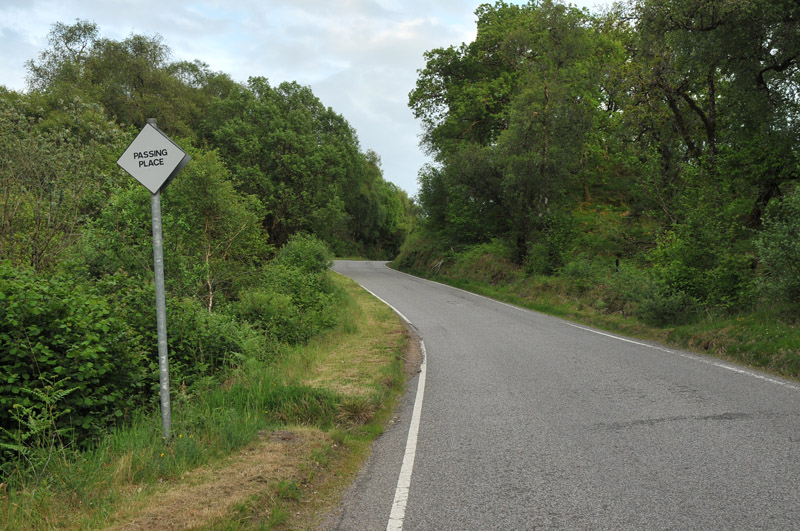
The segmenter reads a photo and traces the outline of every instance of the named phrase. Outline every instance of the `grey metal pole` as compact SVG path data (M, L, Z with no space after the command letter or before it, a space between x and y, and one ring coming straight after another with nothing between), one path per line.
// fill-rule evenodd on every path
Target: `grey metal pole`
M168 442L171 438L171 410L169 384L168 351L167 338L166 309L163 250L160 190L151 195L152 228L153 236L157 323L159 362L160 396L163 436ZM156 125L156 119L148 119L148 123Z

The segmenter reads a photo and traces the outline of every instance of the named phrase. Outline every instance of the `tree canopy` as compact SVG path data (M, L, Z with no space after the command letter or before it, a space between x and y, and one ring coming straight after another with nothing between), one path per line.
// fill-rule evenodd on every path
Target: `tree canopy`
M624 214L620 225L601 248L603 254L632 257L649 264L664 294L682 293L708 304L730 306L745 304L765 255L758 255L754 237L789 195L797 194L800 86L800 5L789 0L680 0L668 2L641 0L619 3L598 15L550 0L534 0L520 6L499 1L477 8L477 36L473 42L429 51L408 104L423 125L423 147L433 155L436 163L421 170L419 200L426 230L456 247L502 239L511 250L516 263L554 274L587 245L576 224L590 211L609 208Z

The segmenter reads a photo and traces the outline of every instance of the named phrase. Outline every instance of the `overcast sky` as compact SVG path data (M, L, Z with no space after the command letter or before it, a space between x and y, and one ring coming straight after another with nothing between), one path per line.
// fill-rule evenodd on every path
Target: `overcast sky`
M381 157L385 178L415 196L417 189L417 172L428 160L419 148L420 125L407 106L409 92L414 88L418 69L424 67L424 51L472 41L475 34L475 10L482 0L7 0L0 0L0 84L15 90L26 90L24 63L48 47L47 35L54 22L73 23L78 19L96 22L103 37L121 41L132 34L161 35L172 52L172 60L199 60L243 83L251 76L265 76L273 86L291 80L310 87L321 102L343 116L356 129L363 150L372 149ZM600 0L571 0L572 4L591 9L611 3ZM527 4L521 0L515 0L510 3Z

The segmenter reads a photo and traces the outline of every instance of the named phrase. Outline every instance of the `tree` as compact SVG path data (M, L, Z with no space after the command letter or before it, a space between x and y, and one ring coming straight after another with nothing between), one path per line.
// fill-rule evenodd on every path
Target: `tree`
M423 173L420 199L431 220L450 232L451 239L463 243L473 243L505 236L514 241L516 260L523 261L532 238L545 227L543 223L556 204L565 198L585 172L592 129L599 123L596 114L610 111L609 99L602 101L602 73L610 51L613 60L619 60L618 49L602 40L592 26L592 19L583 11L547 0L519 6L499 2L478 8L477 39L458 48L438 49L426 54L427 63L408 102L425 129L424 143L435 155L443 169Z
M11 93L0 94L0 149L4 154L0 162L0 257L16 264L26 264L38 271L54 268L67 249L79 240L82 224L106 202L109 189L107 149L121 146L127 137L104 118L96 106L77 102L65 105L55 115L35 120L29 115L39 113L36 96L16 96Z
M715 189L718 202L723 202L725 192L754 195L747 221L751 226L760 223L761 213L771 198L780 195L782 182L798 179L796 147L798 102L796 88L800 71L800 44L795 37L800 29L800 6L795 2L784 0L768 0L741 2L683 0L669 3L645 1L635 5L632 14L637 19L638 39L633 58L652 74L633 88L649 96L641 99L653 105L665 104L669 108L672 126L679 132L686 158L701 169L701 182ZM788 160L793 162L776 166L769 161Z
M511 35L516 49L529 50L529 59L509 111L509 127L501 134L497 144L505 162L503 182L504 203L511 217L512 238L516 245L516 257L519 262L527 256L527 244L537 237L532 233L549 230L548 218L578 186L578 178L585 169L588 133L595 125L594 115L601 112L599 82L602 55L583 11L544 1L538 10L528 13L527 33Z
M169 210L166 226L175 242L175 248L191 283L186 289L196 298L202 301L211 313L219 293L235 298L243 287L253 282L253 275L266 261L271 249L259 223L263 207L256 197L243 195L235 191L226 168L216 152L198 152L193 155L193 162L165 192L165 209Z
M286 242L291 234L301 231L321 232L337 225L343 218L337 179L348 173L357 156L352 129L334 113L325 108L308 88L292 83L284 83L273 89L265 78L251 78L247 87L240 87L214 106L206 123L209 138L231 165L237 185L242 192L258 196L265 206L264 226L275 244L279 246ZM354 149L347 153L348 141Z
M57 107L57 101L71 101L77 97L98 103L122 125L140 127L151 117L159 119L159 127L169 134L184 137L196 135L212 101L227 94L234 84L227 75L211 72L207 65L199 61L170 63L171 51L159 35L148 36L132 34L122 42L101 38L96 24L78 19L74 25L54 24L49 35L50 48L41 53L37 61L27 61L29 88L47 94Z
M384 182L377 154L361 153L355 131L343 117L321 103L309 88L293 83L283 83L273 88L265 78L251 78L246 86L238 86L213 105L205 124L206 138L220 153L231 169L238 191L258 197L265 207L262 224L276 247L282 247L294 233L308 232L315 234L339 251L346 253L372 249L380 255L384 237L393 241L403 233L390 213L399 209L388 206L402 203L401 191ZM388 248L397 248L392 242Z
M29 73L27 78L29 86L32 90L45 91L59 87L65 89L73 89L83 84L84 79L86 63L99 39L99 31L96 24L88 21L77 20L73 26L58 22L53 25L47 38L52 48L41 52L38 61L30 60L26 62Z

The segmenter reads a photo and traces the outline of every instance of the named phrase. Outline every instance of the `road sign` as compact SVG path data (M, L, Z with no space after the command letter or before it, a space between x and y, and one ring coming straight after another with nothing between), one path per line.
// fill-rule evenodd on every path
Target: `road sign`
M153 193L157 192L188 163L190 157L176 144L152 123L147 123L127 149L118 160L117 164L130 174Z
M171 408L169 388L168 351L166 316L166 306L160 193L189 161L190 157L157 127L155 118L151 118L116 163L150 190L152 219L158 344L161 410L162 416L162 427L165 440L170 441L171 421Z

